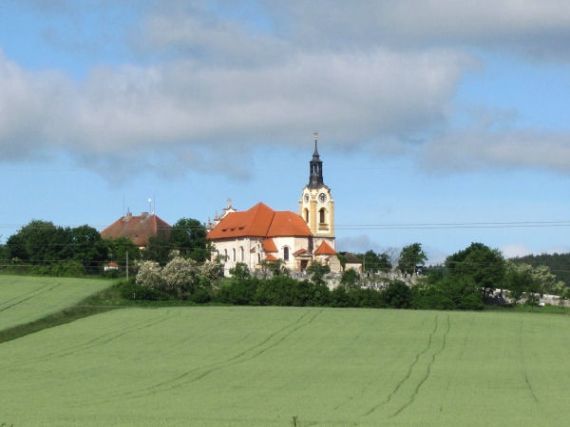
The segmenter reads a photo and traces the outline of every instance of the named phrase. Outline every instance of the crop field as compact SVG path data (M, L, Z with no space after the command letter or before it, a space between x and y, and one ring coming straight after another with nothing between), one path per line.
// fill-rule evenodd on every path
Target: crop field
M0 424L19 426L203 425L208 426L302 426L315 425L482 426L569 425L570 365L570 318L562 315L484 312L476 313L315 308L181 307L153 309L129 308L96 315L0 344Z
M0 275L0 330L38 319L46 315L60 310L79 301L88 296L109 286L113 283L108 280L42 277L18 276Z

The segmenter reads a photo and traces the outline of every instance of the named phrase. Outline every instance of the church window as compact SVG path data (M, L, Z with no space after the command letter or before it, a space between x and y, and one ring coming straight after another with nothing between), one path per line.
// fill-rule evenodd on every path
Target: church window
M326 220L325 222L325 208L321 208L319 211L319 221L321 224L325 224Z
M228 261L228 256L227 249L224 249L224 262Z
M309 223L309 211L306 207L304 210L304 214L305 222L308 223Z
M242 247L240 247L240 258L241 262L244 262L245 259L244 254L244 248Z
M288 247L284 247L283 250L283 257L284 261L289 261L289 249Z
M235 263L236 259L236 249L234 248L232 249L233 253L233 260Z

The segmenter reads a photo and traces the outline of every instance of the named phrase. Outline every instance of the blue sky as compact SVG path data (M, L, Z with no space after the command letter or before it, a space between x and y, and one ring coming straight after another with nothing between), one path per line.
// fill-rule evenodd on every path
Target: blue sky
M0 218L2 240L32 219L46 219L62 225L89 224L102 229L129 208L135 213L148 209L147 198L155 198L158 214L171 223L184 216L207 221L231 199L239 210L263 201L276 209L296 210L299 193L307 181L313 130L319 130L325 178L335 197L338 247L345 250L388 249L419 241L426 247L434 262L476 240L503 250L506 255L570 250L569 226L417 228L413 224L568 221L570 209L570 85L568 40L570 20L562 1L494 2L441 1L437 2L355 2L351 8L343 1L123 1L9 0L0 6L0 174L5 189Z

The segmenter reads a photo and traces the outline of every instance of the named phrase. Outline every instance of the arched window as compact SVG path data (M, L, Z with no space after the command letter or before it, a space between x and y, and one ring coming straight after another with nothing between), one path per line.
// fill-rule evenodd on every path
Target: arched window
M240 247L240 258L241 262L244 262L245 259L244 254L244 248L242 247Z
M228 261L228 256L227 249L224 249L224 262Z
M233 260L235 263L236 259L236 249L234 248L232 249L233 253Z
M306 223L309 223L309 211L306 207L304 210L304 216Z
M284 247L283 250L283 257L284 261L288 261L289 259L289 249L288 247Z
M321 224L325 224L326 221L325 220L326 213L325 208L321 208L319 211L319 221Z

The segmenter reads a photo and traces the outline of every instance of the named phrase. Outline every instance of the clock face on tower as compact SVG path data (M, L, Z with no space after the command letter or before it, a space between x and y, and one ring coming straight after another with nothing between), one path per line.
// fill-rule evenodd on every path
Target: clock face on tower
M319 199L321 203L325 203L327 199L327 197L325 193L320 193L319 195Z

